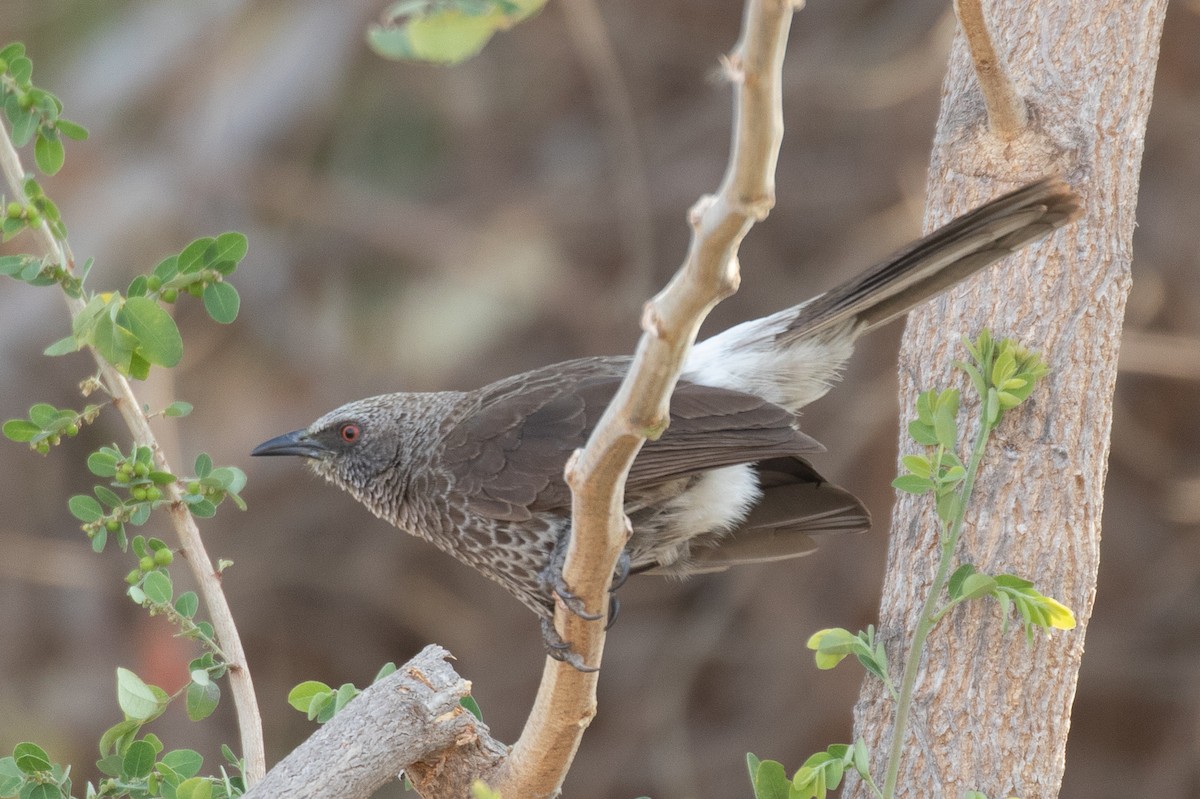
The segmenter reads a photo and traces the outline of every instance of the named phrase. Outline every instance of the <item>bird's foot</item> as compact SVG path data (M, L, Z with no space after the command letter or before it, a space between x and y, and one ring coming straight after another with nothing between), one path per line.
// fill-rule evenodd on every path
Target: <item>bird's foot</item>
M541 622L541 628L543 640L547 650L547 655L555 660L566 663L581 672L586 673L597 672L600 668L587 665L579 654L573 651L569 643L563 640L555 628L552 618L542 617Z
M555 550L541 577L543 584L557 596L568 610L580 618L590 621L597 621L605 616L601 613L593 613L588 611L581 597L574 593L566 582L562 573L565 560L566 545L561 543ZM622 551L618 559L610 589L610 601L606 629L610 628L619 609L619 602L613 593L625 583L631 571L630 558L627 551Z

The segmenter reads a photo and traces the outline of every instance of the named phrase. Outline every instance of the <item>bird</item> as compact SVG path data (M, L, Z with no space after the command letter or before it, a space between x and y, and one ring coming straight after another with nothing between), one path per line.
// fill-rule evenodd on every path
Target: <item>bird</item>
M1081 212L1077 194L1059 177L1049 177L1022 187L966 213L864 272L802 304L737 325L692 346L670 400L669 424L658 438L647 441L631 465L623 505L632 529L613 580L616 587L630 574L647 573L681 577L802 556L816 549L815 537L866 531L871 516L859 498L820 475L808 459L825 448L799 428L797 412L833 387L859 336L892 320L1003 257L1072 221ZM571 495L563 475L569 456L585 442L627 372L631 357L583 357L536 369L473 390L387 394L349 402L302 428L270 439L252 450L252 456L302 456L317 474L346 491L378 517L430 543L497 582L539 618L548 655L583 670L591 670L553 628L556 597L578 615L594 619L561 578L570 526ZM610 625L617 608L614 601L607 610Z

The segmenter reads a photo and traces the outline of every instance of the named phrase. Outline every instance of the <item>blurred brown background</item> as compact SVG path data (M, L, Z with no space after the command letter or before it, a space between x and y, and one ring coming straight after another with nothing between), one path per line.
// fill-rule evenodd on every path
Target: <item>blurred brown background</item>
M631 350L641 301L673 272L686 247L685 209L719 180L728 146L729 91L712 77L738 32L740 3L609 1L602 9L624 87L617 93L564 1L491 43L480 57L454 69L384 62L365 48L363 30L383 2L82 2L7 0L0 5L0 38L27 42L38 83L58 93L92 139L68 147L67 168L44 184L63 209L76 255L96 258L92 287L120 286L193 238L234 228L248 233L252 252L234 279L243 296L242 316L229 328L210 323L196 301L178 303L187 355L173 375L157 374L141 391L154 408L180 397L196 404L191 418L158 426L179 472L202 450L249 473L247 514L227 507L203 527L211 554L236 562L225 578L261 699L272 762L305 737L312 725L285 704L286 690L303 679L365 684L385 660L402 661L433 640L454 651L498 737L516 739L541 672L542 652L535 620L490 582L389 527L291 461L250 461L250 447L350 399L387 391L467 387L560 358ZM1101 578L1075 710L1063 797L1200 796L1200 427L1193 393L1200 378L1200 281L1196 241L1200 163L1200 2L1173 3L1167 25L1145 155L1132 291L1117 396ZM895 457L894 361L898 324L864 343L841 388L805 413L805 429L830 447L817 466L868 501L880 523L871 535L832 543L808 560L677 583L635 579L622 590L624 613L609 640L597 717L566 786L569 797L748 797L744 751L796 766L812 751L848 737L861 669L815 670L803 641L820 626L862 627L875 619ZM895 248L919 232L925 168L951 29L945 0L814 2L797 16L786 66L786 138L779 167L777 208L743 245L744 288L714 312L710 331L806 298ZM66 508L67 496L89 490L85 453L127 435L111 415L45 459L0 441L0 752L31 738L89 778L98 734L119 718L112 670L120 664L174 690L192 650L121 595L131 555L93 555ZM47 361L40 350L63 335L68 320L56 292L0 283L0 419L22 415L35 400L79 407L75 386L93 367L84 355ZM234 738L227 705L214 722L191 726L174 707L154 728L171 746L195 746L215 765L218 743ZM169 535L161 519L144 532Z

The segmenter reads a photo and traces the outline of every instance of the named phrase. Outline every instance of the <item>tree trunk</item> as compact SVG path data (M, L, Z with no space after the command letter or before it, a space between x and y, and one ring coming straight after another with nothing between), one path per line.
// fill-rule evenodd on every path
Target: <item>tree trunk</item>
M966 384L950 363L966 356L960 340L986 327L1042 353L1052 370L1028 402L1009 415L993 437L976 489L956 561L974 563L982 572L1019 574L1075 611L1078 628L1039 635L1029 647L1017 624L1002 634L996 602L971 602L956 609L932 632L918 682L897 795L958 798L970 788L992 797L1053 797L1061 787L1071 707L1096 585L1102 507L1120 330L1130 282L1131 246L1139 171L1166 0L1041 0L999 0L986 6L990 30L1029 106L1030 127L1008 142L991 133L962 31L954 43L929 173L927 230L1015 185L1058 171L1081 193L1085 214L1078 222L910 316L900 360L902 430L913 416L916 396L922 389ZM901 494L895 511L879 624L896 674L937 563L938 523L929 498ZM868 678L855 713L857 730L872 751L873 772L880 773L890 740L893 705L877 680ZM915 451L902 431L901 453ZM860 783L851 795L869 795ZM978 403L963 403L973 415Z

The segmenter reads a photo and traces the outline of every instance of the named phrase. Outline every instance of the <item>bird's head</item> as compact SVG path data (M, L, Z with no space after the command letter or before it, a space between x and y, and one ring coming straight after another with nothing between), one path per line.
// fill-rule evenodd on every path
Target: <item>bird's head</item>
M395 485L398 472L404 471L405 456L413 431L403 393L374 397L346 404L326 414L307 427L271 439L257 446L251 454L255 456L295 455L307 458L314 471L353 494L380 515L391 509L376 507L384 496L395 495L386 488Z

